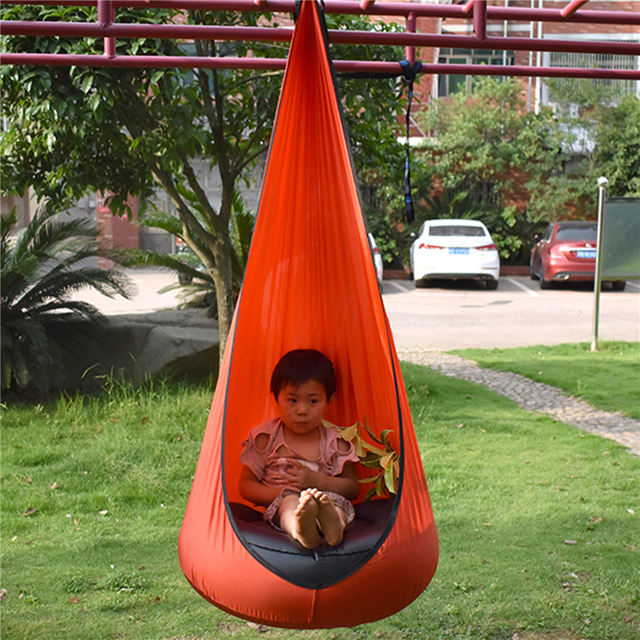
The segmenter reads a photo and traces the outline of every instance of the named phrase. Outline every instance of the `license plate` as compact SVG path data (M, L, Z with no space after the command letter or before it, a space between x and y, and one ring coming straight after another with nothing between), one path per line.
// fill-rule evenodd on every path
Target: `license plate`
M576 253L577 258L588 259L595 259L596 257L596 250L577 250Z
M469 255L470 253L470 249L468 248L460 248L452 247L448 250L449 254L460 255Z

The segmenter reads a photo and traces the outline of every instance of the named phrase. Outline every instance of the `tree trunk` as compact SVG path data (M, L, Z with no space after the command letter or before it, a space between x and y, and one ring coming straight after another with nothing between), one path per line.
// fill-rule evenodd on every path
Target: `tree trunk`
M216 298L218 313L219 347L220 362L221 364L229 333L235 304L233 286L233 275L231 254L234 250L231 241L229 229L229 223L232 211L235 179L221 172L222 184L222 197L218 214L213 222L216 229L216 236L212 246L212 251L216 267L208 270L214 281L216 289Z
M216 263L216 267L208 270L215 284L218 318L220 361L221 362L225 350L234 309L234 297L232 283L232 271L230 255L230 241L227 233L227 243L218 237L214 244L213 251Z

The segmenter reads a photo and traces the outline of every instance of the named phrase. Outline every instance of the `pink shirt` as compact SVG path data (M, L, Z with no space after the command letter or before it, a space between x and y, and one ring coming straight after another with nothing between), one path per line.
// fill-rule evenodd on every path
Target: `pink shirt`
M248 438L242 443L244 448L240 458L241 463L247 466L261 482L269 486L288 485L287 472L291 465L291 460L294 459L313 470L329 476L337 476L341 474L347 461L357 462L358 458L351 443L340 438L338 430L334 428L320 428L320 436L319 457L314 460L308 460L301 457L287 445L284 435L284 426L280 418L274 418L255 427L251 430ZM255 440L261 434L265 434L269 437L264 450L260 451L255 447ZM338 450L338 440L350 445L347 451Z

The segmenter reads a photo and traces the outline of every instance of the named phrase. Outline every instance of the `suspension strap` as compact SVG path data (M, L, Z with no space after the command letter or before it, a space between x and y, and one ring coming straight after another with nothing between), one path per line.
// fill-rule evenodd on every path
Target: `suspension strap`
M418 61L411 64L406 60L400 62L402 68L403 76L407 84L408 90L408 101L406 113L406 148L405 171L405 193L404 197L405 203L405 213L407 222L412 223L415 219L415 215L412 197L411 176L411 161L409 138L410 132L411 109L413 97L414 81L422 67L422 63Z

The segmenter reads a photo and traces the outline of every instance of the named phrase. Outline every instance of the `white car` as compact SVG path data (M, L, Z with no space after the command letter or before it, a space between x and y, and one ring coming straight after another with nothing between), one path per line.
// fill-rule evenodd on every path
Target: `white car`
M498 251L489 232L483 223L479 221L456 219L427 220L422 226L418 236L411 246L410 255L410 264L416 286L424 286L428 280L439 279L472 279L485 281L487 289L497 289L500 267Z
M368 233L368 237L371 250L373 258L376 275L379 284L381 284L383 279L383 262L380 250L378 247L373 235L370 233Z

